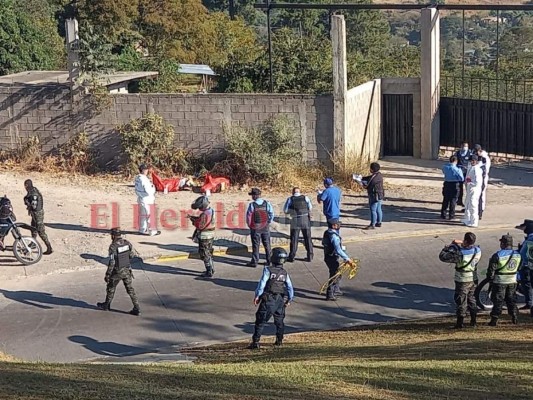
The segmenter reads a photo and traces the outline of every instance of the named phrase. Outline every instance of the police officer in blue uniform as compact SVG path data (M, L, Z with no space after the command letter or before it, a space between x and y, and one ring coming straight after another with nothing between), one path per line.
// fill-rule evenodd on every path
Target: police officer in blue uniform
M289 305L294 296L294 289L289 275L283 266L288 257L287 252L282 248L273 248L271 258L272 266L268 267L264 267L262 276L259 282L255 293L254 304L259 307L256 313L255 330L252 339L251 349L259 349L259 343L264 326L270 319L273 315L276 328L276 337L275 346L281 346L283 341L284 329L285 307Z
M470 163L471 156L473 151L469 149L469 145L467 141L463 141L461 144L461 148L454 154L457 158L457 166L462 170L464 178L466 176L467 170ZM457 204L459 206L465 206L463 202L464 186L464 179L463 182L460 186L459 194Z
M322 242L324 249L324 260L328 268L330 280L338 271L340 266L339 260L341 257L343 261L348 262L352 260L343 249L342 240L339 234L340 222L337 218L328 219L328 230L325 231ZM338 278L330 282L326 294L326 300L331 301L335 301L337 296L341 296L343 294L340 290L340 281L342 277L338 277Z
M492 283L491 300L493 303L493 308L490 314L492 318L488 326L496 326L502 311L503 303L506 303L508 312L512 319L513 324L518 324L518 310L516 300L517 281L516 276L521 264L521 256L519 252L513 249L513 239L511 235L503 235L500 240L500 245L501 249L492 256L489 262L489 266L487 272L487 278L491 279Z

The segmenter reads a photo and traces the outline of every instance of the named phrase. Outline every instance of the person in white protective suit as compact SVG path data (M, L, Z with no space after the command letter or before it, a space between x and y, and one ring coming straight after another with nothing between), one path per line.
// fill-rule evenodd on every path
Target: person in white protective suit
M137 196L139 219L139 233L152 236L159 235L161 232L155 229L153 229L150 216L153 211L155 214L155 195L156 191L155 187L148 177L147 175L149 171L149 165L143 164L139 166L139 173L135 179L135 192Z
M474 153L478 155L479 162L483 175L483 180L482 191L479 202L479 219L482 220L482 215L485 210L486 202L486 196L489 179L489 174L491 166L491 161L489 156L487 152L477 143L474 147Z
M465 180L466 188L465 214L462 222L469 227L477 227L479 222L479 211L480 197L482 192L483 178L483 173L481 167L478 163L478 156L474 154L471 158L471 164L468 169Z

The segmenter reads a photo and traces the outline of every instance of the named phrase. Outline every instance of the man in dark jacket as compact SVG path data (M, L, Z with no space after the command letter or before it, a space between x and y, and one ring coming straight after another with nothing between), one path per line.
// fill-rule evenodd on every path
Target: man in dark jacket
M52 254L53 250L45 230L44 219L43 197L37 188L33 186L32 180L28 179L23 183L28 194L24 198L24 202L27 208L28 212L32 219L31 226L37 229L31 234L35 239L38 234L46 246L46 251L42 254L48 255Z
M380 172L380 165L376 162L370 163L370 169L371 175L369 176L363 177L361 183L367 190L370 210L371 218L370 225L364 228L366 230L382 226L382 220L383 216L382 209L382 202L384 198L384 193L383 178Z

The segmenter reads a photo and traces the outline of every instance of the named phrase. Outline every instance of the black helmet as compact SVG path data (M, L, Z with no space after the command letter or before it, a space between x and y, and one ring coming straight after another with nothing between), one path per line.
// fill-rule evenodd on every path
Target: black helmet
M273 264L281 265L285 263L285 262L288 257L288 255L285 249L279 247L272 249L272 253L271 260Z
M191 208L194 210L198 210L197 209L203 210L207 209L209 205L209 201L207 197L205 196L200 196L191 204Z
M113 237L117 237L121 236L121 232L120 227L115 227L111 229L110 232Z

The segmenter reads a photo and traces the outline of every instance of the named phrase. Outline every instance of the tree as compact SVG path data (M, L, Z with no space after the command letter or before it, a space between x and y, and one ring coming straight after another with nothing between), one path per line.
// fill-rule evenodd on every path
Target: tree
M50 70L63 68L65 63L65 52L63 43L57 32L55 24L51 17L52 12L45 0L31 0L27 1L11 0L2 0L0 4L0 75L9 74L29 70Z

